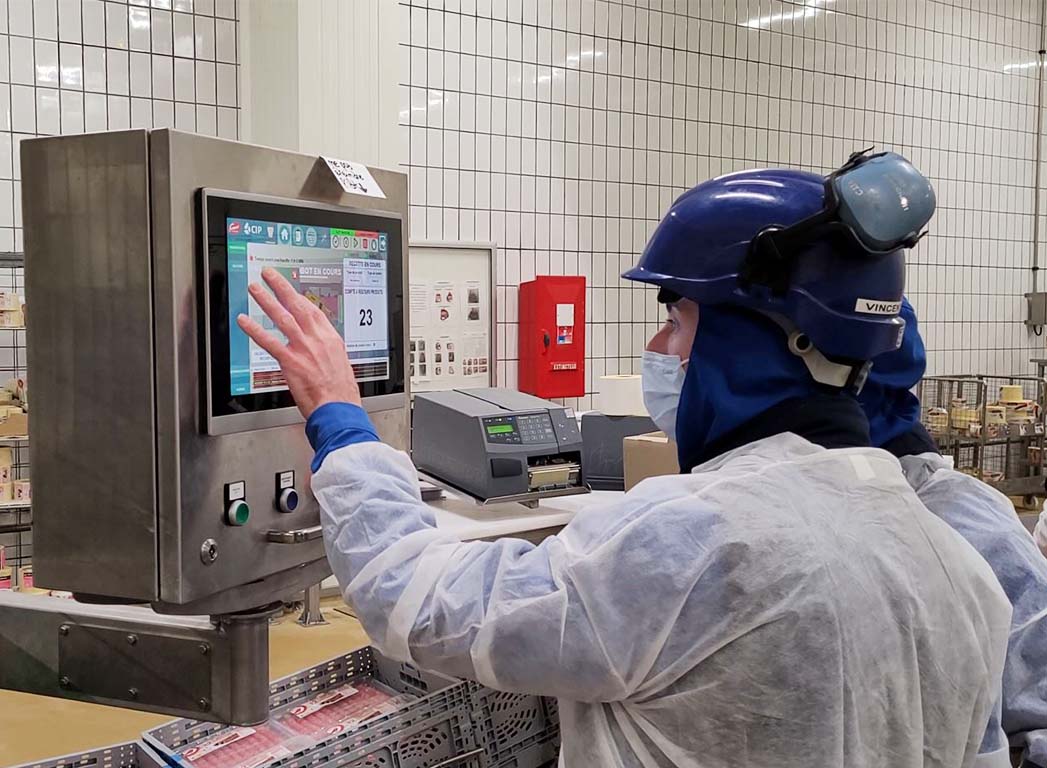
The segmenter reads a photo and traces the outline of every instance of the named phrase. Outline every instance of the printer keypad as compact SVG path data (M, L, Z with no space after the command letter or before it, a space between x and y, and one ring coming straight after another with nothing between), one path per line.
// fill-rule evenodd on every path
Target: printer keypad
M546 414L526 416L519 416L517 420L521 438L523 443L532 443L557 442L551 421Z
M510 415L502 417L489 417L482 419L487 441L490 443L515 445L528 444L556 443L557 439L552 422L548 414L532 414L528 415Z

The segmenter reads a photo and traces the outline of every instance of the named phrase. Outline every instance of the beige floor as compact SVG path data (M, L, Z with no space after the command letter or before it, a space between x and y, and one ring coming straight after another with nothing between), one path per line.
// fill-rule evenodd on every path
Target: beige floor
M142 732L172 718L118 709L0 690L0 766L10 766L136 739ZM270 629L270 678L277 678L367 644L368 640L358 622L334 609L343 605L336 599L324 603L323 611L328 625L306 628L295 623L295 615L285 616Z

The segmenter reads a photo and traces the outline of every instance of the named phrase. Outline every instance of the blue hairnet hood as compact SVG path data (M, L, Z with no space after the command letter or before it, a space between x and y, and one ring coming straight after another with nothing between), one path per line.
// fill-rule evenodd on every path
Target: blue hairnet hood
M905 322L905 330L901 345L898 349L875 358L872 369L858 399L869 421L871 444L879 448L913 430L920 421L921 409L919 401L911 391L923 376L926 370L926 354L924 344L919 333L917 319L914 309L907 299L903 299L900 316Z
M685 472L709 458L708 448L717 441L779 403L827 391L811 379L802 360L789 351L784 331L768 318L753 312L725 307L703 307L678 408L676 428L680 466Z

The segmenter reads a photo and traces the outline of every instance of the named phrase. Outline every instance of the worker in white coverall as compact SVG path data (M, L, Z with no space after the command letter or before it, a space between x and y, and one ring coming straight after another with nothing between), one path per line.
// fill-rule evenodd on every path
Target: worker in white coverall
M256 284L250 294L274 322L286 342L243 315L239 326L280 363L316 451L312 488L319 501L329 562L370 638L383 654L500 689L558 697L562 730L561 765L571 768L757 766L780 768L973 766L993 703L1006 647L1010 608L992 572L974 550L919 502L892 455L868 447L868 425L854 397L871 359L897 346L902 325L896 316L905 281L902 247L911 244L933 209L933 193L923 177L897 155L855 157L829 178L793 171L753 171L710 180L680 197L656 230L639 264L625 276L657 285L670 317L644 354L644 388L651 415L676 435L683 474L646 480L615 502L585 507L563 531L536 546L516 539L465 543L436 528L409 457L379 442L363 408L342 339L322 314L271 269L262 274L275 296Z
M944 456L920 422L921 404L912 391L926 371L926 355L914 308L904 299L900 316L907 322L901 347L876 359L859 399L869 421L871 442L898 457L908 480L925 506L961 534L981 554L993 570L1012 605L1013 612L1007 653L1000 692L980 749L979 768L1009 768L1011 748L1020 753L1026 768L1047 767L1047 563L1007 497L974 477L955 470Z

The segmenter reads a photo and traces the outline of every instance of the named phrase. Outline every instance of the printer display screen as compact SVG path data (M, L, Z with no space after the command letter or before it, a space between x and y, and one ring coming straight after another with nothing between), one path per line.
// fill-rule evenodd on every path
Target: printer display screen
M484 418L483 422L488 442L500 444L517 444L556 443L557 439L553 428L552 421L548 413L512 415Z

